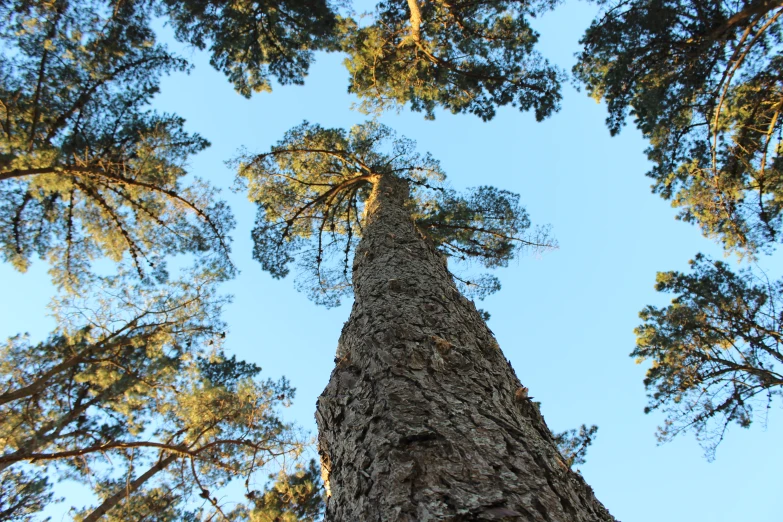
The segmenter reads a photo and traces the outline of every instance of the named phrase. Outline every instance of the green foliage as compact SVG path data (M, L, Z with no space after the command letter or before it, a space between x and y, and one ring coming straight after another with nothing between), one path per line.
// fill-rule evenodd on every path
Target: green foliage
M632 0L605 4L604 12L594 21L581 41L585 45L574 72L595 99L606 99L610 113L607 122L612 133L618 133L630 111L637 126L650 141L648 156L655 166L648 174L654 181L653 190L680 209L680 219L698 224L706 236L719 239L726 249L752 256L780 241L783 222L783 173L781 135L783 127L783 56L781 52L783 10L775 0L745 0L731 3L700 0Z
M139 480L152 470L156 474L144 479L140 492L142 496L131 495L133 505L146 507L152 500L182 510L186 501L197 496L203 500L199 516L205 520L218 514L228 519L218 491L232 480L241 479L248 484L252 476L279 457L296 457L303 448L291 427L277 418L277 406L289 404L294 391L284 379L278 382L243 379L238 382L235 390L215 385L199 374L197 364L185 364L175 386L177 391L167 395L158 408L153 442L118 442L100 451L112 450L112 468L104 473L97 491L101 507L109 503L117 520L126 520L126 482ZM213 357L223 358L218 351ZM118 469L118 460L125 468ZM158 470L160 462L166 465ZM157 507L150 512L158 513Z
M154 513L167 520L165 513L178 514L194 494L203 497L205 514L223 511L215 492L234 479L248 479L278 457L297 455L302 447L294 430L278 418L278 407L289 405L294 391L285 380L257 380L258 367L225 356L220 347L225 327L218 317L223 300L215 295L215 279L190 272L184 281L151 288L136 284L127 276L96 281L83 298L69 294L54 303L59 329L43 343L33 344L20 335L0 346L0 471L18 471L23 463L30 463L47 471L92 486L101 503L97 511L83 509L76 518L80 520L96 520L105 510L111 519L127 519L128 513ZM39 483L38 497L48 494L45 483ZM13 484L25 484L21 479L11 479Z
M720 240L726 250L753 258L779 244L783 225L783 171L781 142L783 98L783 8L772 0L745 0L733 3L692 0L634 0L608 4L583 37L584 50L574 71L595 98L607 100L610 115L607 121L612 134L619 132L629 112L650 143L647 154L654 165L648 175L654 179L653 190L680 210L679 218L699 225L706 236ZM711 262L700 255L692 263L692 273L659 272L657 290L676 294L669 308L646 307L640 314L645 323L637 329L637 345L632 356L653 362L644 381L649 393L648 412L659 408L667 415L658 437L664 442L684 431L694 431L711 459L729 424L751 425L754 403L770 403L780 388L781 282L771 284L746 271L734 274L725 263Z
M53 495L48 490L48 479L39 473L31 473L23 471L5 470L0 473L0 520L14 522L28 522L35 520L34 514L40 511L52 501Z
M271 91L270 76L274 76L281 84L301 84L313 59L313 50L332 48L337 17L325 0L267 0L259 1L237 0L226 2L215 0L164 0L165 12L172 20L178 38L204 50L209 45L212 65L226 74L239 93L248 97L254 92Z
M175 483L169 485L148 488L123 496L121 504L107 513L101 520L108 522L118 522L152 520L156 522L171 522L187 520L181 505L183 500L177 490L182 485ZM95 488L97 493L105 495L118 491L122 491L127 484L127 478L123 477L119 479L102 481L99 486ZM89 513L88 509L83 513L72 513L74 519L81 522L85 514Z
M373 23L359 27L348 20L343 25L342 48L349 55L346 65L350 73L349 91L357 94L362 100L362 110L379 111L389 108L400 108L408 102L414 111L424 111L428 118L433 118L435 108L440 106L455 113L473 113L485 120L493 118L497 107L506 105L519 106L520 110L534 110L537 119L541 120L559 108L561 73L533 50L539 36L531 28L527 19L547 10L554 2L491 0L464 2L440 0L426 2L388 0L377 3Z
M691 263L691 273L669 272L659 273L656 290L676 295L670 306L663 308L648 306L639 314L644 323L636 329L637 345L631 355L641 362L648 360L652 362L644 382L649 392L649 404L645 412L661 409L667 417L659 430L659 440L666 441L685 431L694 431L711 459L731 422L747 428L753 422L753 405L763 405L768 411L775 396L780 396L783 389L783 281L771 282L757 278L751 271L734 274L724 262L710 261L699 254Z
M17 462L45 447L55 447L59 451L68 451L99 440L110 440L130 430L135 433L143 431L148 414L155 408L156 394L171 386L182 364L182 358L198 344L212 338L222 326L218 317L221 302L215 295L212 281L191 273L189 282L172 283L164 288L154 290L130 284L127 277L108 278L87 288L86 297L67 296L55 302L54 309L59 328L44 342L32 345L26 336L16 336L0 347L0 405L5 422L0 428L4 448L3 462Z
M320 470L315 461L311 460L308 466L297 465L297 469L292 473L281 472L276 476L271 474L269 478L275 480L262 494L253 491L250 497L255 502L249 517L249 522L312 522L320 519L324 508L323 488L321 480Z
M584 424L580 426L579 430L573 429L558 433L553 435L559 451L565 460L565 464L569 467L585 464L587 450L594 440L598 430L597 426L593 425L588 427Z
M166 278L162 257L171 253L197 253L217 268L231 271L226 233L234 223L228 210L209 186L199 180L183 187L187 158L209 145L202 137L185 132L182 118L145 109L157 89L158 80L163 73L186 70L187 64L156 43L149 22L151 4L143 2L59 1L46 2L3 2L0 6L0 153L0 247L3 257L24 271L35 253L50 260L55 283L71 290L86 282L91 260L102 255L116 261L130 257L140 277Z
M230 359L212 360L214 359L200 356L197 359L197 365L202 376L211 382L214 386L221 386L229 388L234 388L241 379L253 377L261 372L261 368L254 364L236 360L236 355L232 355Z
M480 186L463 196L441 185L445 178L438 162L430 156L416 153L414 141L396 137L391 129L376 123L357 125L348 132L338 129L326 129L306 122L289 131L269 153L257 155L244 153L237 161L239 182L247 187L249 198L258 204L258 218L253 232L254 256L266 271L279 278L286 276L293 261L298 261L302 276L297 283L317 302L329 306L338 306L340 297L351 293L351 264L354 250L362 234L366 203L381 176L393 176L407 181L412 192L408 208L420 231L446 255L458 261L475 261L487 267L505 266L521 248L546 249L554 246L543 228L529 234L530 222L515 193ZM479 295L498 288L497 279L478 278L464 283L470 288L477 288Z

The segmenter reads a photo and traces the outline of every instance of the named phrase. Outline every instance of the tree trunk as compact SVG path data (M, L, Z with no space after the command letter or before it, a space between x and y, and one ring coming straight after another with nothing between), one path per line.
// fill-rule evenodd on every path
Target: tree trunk
M542 417L529 398L474 305L457 291L443 257L417 230L404 205L410 196L407 183L390 176L381 176L367 205L366 225L353 262L354 305L338 344L336 366L317 406L319 449L327 494L327 520L333 522L506 520L510 521L587 522L614 520L581 477L565 465Z

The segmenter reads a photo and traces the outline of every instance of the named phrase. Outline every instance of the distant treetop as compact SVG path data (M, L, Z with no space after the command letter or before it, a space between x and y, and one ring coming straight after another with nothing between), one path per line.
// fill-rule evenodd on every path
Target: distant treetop
M422 2L415 0L388 0L377 3L372 24L359 26L349 20L343 25L342 48L349 56L346 65L350 73L349 91L357 94L362 100L361 108L369 112L401 107L408 103L413 111L423 111L428 118L434 118L434 109L441 107L455 113L472 113L487 121L494 116L497 108L506 105L518 106L522 110L533 110L538 121L559 109L561 73L533 50L539 36L529 25L528 19L551 8L556 2L485 0L467 2L442 0Z
M607 100L609 111L608 125L613 135L619 132L629 113L651 145L646 154L654 164L648 175L654 179L653 190L680 209L680 219L698 224L706 236L720 240L726 249L753 256L760 250L769 250L783 238L783 169L781 142L783 127L783 8L778 0L744 0L736 2L693 0L633 0L618 2L598 2L605 7L581 39L584 49L573 71L594 98Z
M531 223L516 194L488 186L477 187L462 195L444 186L445 174L432 156L416 153L414 141L397 137L388 127L375 123L354 126L349 132L339 129L327 129L306 122L287 132L285 136L270 152L257 155L244 153L236 160L239 182L248 188L248 197L258 205L257 223L253 233L255 258L276 278L288 275L290 263L297 261L303 276L297 281L317 303L339 305L339 297L351 293L351 264L354 250L362 234L365 216L365 204L381 176L393 176L407 181L412 192L408 208L419 230L446 255L458 261L476 260L485 267L505 266L521 248L546 249L554 246L543 227L529 233ZM463 282L470 293L482 296L500 288L497 280L489 275Z
M238 92L248 97L254 92L271 91L270 76L283 84L302 84L313 58L313 51L335 48L337 16L326 0L238 0L227 2L216 0L164 0L166 15L171 19L177 38L201 49L209 48L211 63L215 68L225 73Z
M734 423L747 428L755 421L766 421L773 403L783 395L783 280L771 281L748 270L736 274L722 261L712 261L700 254L691 263L691 273L658 272L656 290L674 295L670 305L664 308L648 306L639 314L644 323L636 329L636 348L631 354L638 362L651 361L644 383L648 391L648 406L645 411L660 410L667 416L658 431L659 440L666 441L685 431L694 432L711 460L729 425Z
M174 115L156 113L148 108L163 73L187 70L187 63L156 43L150 24L150 13L133 3L93 2L69 2L59 0L43 3L5 2L0 5L0 177L0 253L19 270L25 270L34 254L49 259L56 284L69 288L77 287L89 271L93 259L104 255L117 262L128 256L141 278L164 275L163 256L173 253L195 253L215 264L215 268L231 272L228 232L234 224L229 211L209 185L200 181L183 184L188 159L209 145L201 136L184 131L184 120Z

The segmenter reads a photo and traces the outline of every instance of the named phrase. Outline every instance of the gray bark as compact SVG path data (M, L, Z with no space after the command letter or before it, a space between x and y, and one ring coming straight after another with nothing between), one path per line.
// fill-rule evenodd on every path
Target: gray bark
M495 520L563 522L614 521L581 477L566 466L538 409L530 400L475 306L458 292L447 269L445 258L419 233L404 206L410 194L406 182L385 175L376 182L367 210L366 223L353 263L354 307L339 340L335 369L318 403L319 448L327 494L327 518L330 522Z

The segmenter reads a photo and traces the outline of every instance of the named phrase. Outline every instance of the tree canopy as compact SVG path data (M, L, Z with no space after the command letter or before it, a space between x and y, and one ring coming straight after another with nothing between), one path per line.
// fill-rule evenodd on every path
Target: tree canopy
M648 174L654 181L653 190L681 210L677 217L700 226L704 235L719 241L726 251L754 261L780 243L783 223L783 171L781 161L783 91L781 3L759 0L725 3L694 0L636 0L625 2L602 2L604 9L582 38L583 49L574 72L595 98L607 100L611 133L619 133L629 113L650 144L647 153L654 166ZM768 404L775 394L781 324L776 312L780 299L780 282L770 283L761 271L733 273L728 265L698 255L692 263L692 273L659 272L657 291L675 294L670 307L646 307L640 314L644 324L637 329L637 346L631 355L641 361L652 360L645 383L651 395L647 412L660 409L667 415L658 435L665 441L684 431L694 431L711 459L728 426L735 422L746 427L752 422L752 405L763 395Z
M297 261L301 272L298 283L316 302L330 306L339 305L339 298L351 293L351 263L355 248L362 233L365 206L380 176L395 176L408 182L412 189L409 210L419 229L442 253L457 261L475 261L486 267L505 266L521 248L547 249L555 246L545 226L530 230L531 223L516 194L486 186L474 188L464 195L444 186L445 175L434 157L417 153L414 141L396 137L391 128L372 122L355 126L349 131L325 128L305 122L287 132L284 138L266 154L243 153L236 161L239 183L246 186L249 198L258 204L258 217L253 233L255 259L275 278L287 276L291 262ZM481 296L500 288L497 280L488 276L462 282Z
M370 24L337 13L336 7L324 1L283 0L256 2L233 2L164 0L164 12L172 21L178 38L202 49L209 47L212 65L224 72L240 94L272 90L270 80L273 75L280 83L302 83L312 61L314 50L341 51L348 53L349 91L358 94L364 111L375 112L407 105L431 118L438 106L456 113L468 112L487 120L493 117L498 107L510 105L533 111L539 121L559 108L560 84L565 76L534 49L539 35L530 27L529 19L549 10L557 1L533 1L485 0L477 2L466 2L399 0L378 2Z
M293 472L282 471L269 477L274 480L263 493L252 494L253 507L249 514L251 522L314 522L321 519L324 508L323 489L319 466L312 459L307 466L299 464Z
M733 423L747 428L754 420L754 406L767 413L775 397L780 397L783 389L783 281L772 282L747 270L735 275L724 262L710 260L700 254L691 263L691 273L670 272L658 273L657 291L675 294L672 304L663 308L648 306L640 314L644 323L636 329L637 345L632 354L640 362L651 359L652 363L644 382L649 392L647 412L660 409L667 415L659 431L659 439L665 441L688 429L695 432L711 459L728 426Z
M257 380L260 367L225 356L220 344L226 330L218 316L222 302L215 294L215 280L190 274L185 281L149 289L122 278L111 278L88 290L97 297L66 296L54 304L59 329L44 341L33 345L25 336L16 336L0 347L0 415L5 419L0 427L2 490L0 510L12 510L19 515L38 510L52 498L48 482L40 475L41 470L91 486L98 498L98 506L80 511L76 518L85 521L97 520L123 504L121 520L130 511L171 520L199 495L204 501L202 512L221 512L224 508L213 491L240 477L249 485L251 477L279 456L295 455L303 448L296 431L278 418L279 406L289 404L294 391L286 381Z
M269 496L250 489L268 462L286 456L297 456L304 446L295 429L278 418L279 406L289 404L294 391L286 381L257 380L260 367L225 355L219 344L226 334L218 313L225 300L217 296L214 285L234 271L228 256L232 216L214 188L200 180L184 182L188 159L209 145L206 140L185 130L184 119L148 109L163 74L188 70L188 63L157 43L150 23L155 12L172 16L179 36L201 47L211 42L215 64L246 88L259 89L268 73L283 81L300 82L312 57L307 42L325 41L330 21L320 29L297 25L324 15L301 3L247 14L248 6L214 4L56 0L42 3L0 2L0 134L1 248L5 259L24 272L35 253L49 260L55 284L68 291L54 302L57 330L37 345L21 334L1 346L0 371L0 519L25 521L52 501L52 478L72 479L92 489L98 504L71 513L80 521L154 518L161 520L210 518L219 512L233 520L253 520L257 505L237 503L227 512L218 491L229 482L243 478L250 494ZM257 34L274 15L277 25L293 24L296 30L280 29L261 45L286 45L279 55L265 51L242 66L221 47L229 38L251 37L247 24L255 24ZM172 282L164 264L172 254L194 254L197 268ZM117 276L101 278L91 268L93 260L106 257L117 262ZM291 491L305 489L307 477L284 477L294 481ZM282 504L276 507L281 513L312 508Z
M0 471L0 520L16 522L28 522L34 514L44 509L53 499L53 494L48 490L49 486L48 478L39 472L32 473L23 471L11 470Z
M781 163L781 134L783 127L783 65L780 3L772 0L745 0L738 2L717 2L698 0L636 0L617 2L601 2L605 11L592 23L581 41L584 47L574 71L594 98L607 100L609 111L608 126L613 134L619 132L629 112L650 144L647 154L654 166L648 174L654 181L653 190L680 209L680 219L698 224L706 236L720 240L727 249L751 256L780 242L783 223L783 167Z
M377 3L372 24L359 26L350 20L343 24L342 48L349 56L346 62L350 75L349 91L359 95L364 111L376 111L403 106L409 102L412 110L425 112L427 118L433 118L435 108L441 107L456 113L472 113L487 121L493 117L498 107L506 105L518 106L522 110L533 110L537 119L542 119L558 109L561 96L558 88L564 76L534 49L539 35L530 27L528 19L549 9L555 2L488 0L469 2L441 0L429 2L389 0Z
M162 73L187 70L187 63L156 43L146 2L70 2L59 0L44 3L4 2L0 6L0 75L0 192L0 247L3 257L24 271L35 253L50 260L56 284L74 288L87 276L92 259L103 255L117 261L128 255L141 278L165 273L162 258L171 253L196 252L216 268L231 271L227 231L234 225L231 215L212 187L201 181L182 183L188 158L209 145L201 136L185 131L183 119L147 109Z
M177 38L211 52L211 64L226 75L239 93L248 97L254 92L271 91L270 77L275 77L281 84L302 84L313 58L313 50L335 48L337 16L326 0L273 0L253 1L243 0L228 2L213 0L164 0L164 12L172 21Z

